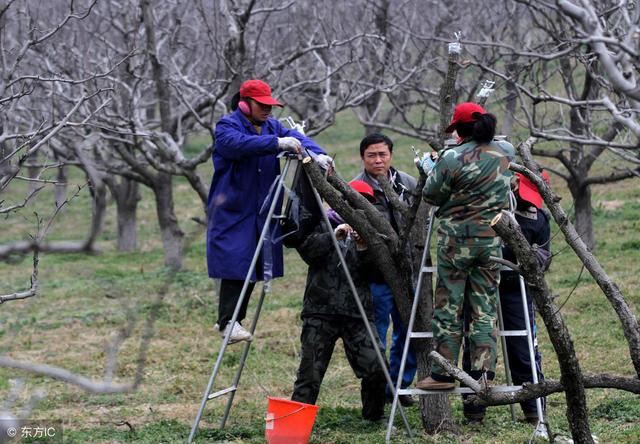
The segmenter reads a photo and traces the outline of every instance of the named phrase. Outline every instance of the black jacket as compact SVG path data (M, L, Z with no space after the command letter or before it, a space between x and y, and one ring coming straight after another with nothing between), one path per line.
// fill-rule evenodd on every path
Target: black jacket
M303 260L309 265L301 317L316 315L342 315L360 318L360 314L354 299L347 279L330 236L321 222L316 228L303 242L296 247ZM339 241L341 248L358 294L369 319L373 319L372 299L370 294L369 283L375 268L367 250L357 251L354 240Z
M515 211L515 218L519 225L524 236L530 245L538 244L539 250L537 257L544 271L548 267L551 260L550 249L550 227L549 218L545 211L533 206L524 211ZM517 273L506 271L501 272L500 292L520 292L519 281ZM516 264L516 259L512 250L507 246L503 246L502 251L503 258Z

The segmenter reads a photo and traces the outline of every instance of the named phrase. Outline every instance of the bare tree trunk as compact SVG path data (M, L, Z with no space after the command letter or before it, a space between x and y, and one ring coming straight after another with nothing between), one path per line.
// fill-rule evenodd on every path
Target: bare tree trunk
M449 394L421 396L420 407L423 426L425 431L430 434L445 432L457 433L458 430L452 415ZM424 249L428 246L426 238L430 206L424 202L420 203L411 234L413 250L413 266L415 275L419 276L421 259ZM417 311L418 319L414 327L414 331L432 331L433 303L433 287L431 275L426 273L423 278ZM429 356L430 351L433 350L433 339L421 339L412 341L417 360L417 381L429 376L431 362ZM428 252L427 260L424 266L428 267L432 265L430 254ZM422 180L418 188L421 190Z
M506 111L502 120L502 133L508 137L512 134L518 97L515 82L509 81L506 85L506 99L505 97L506 106L505 104ZM517 63L513 62L507 65L507 72L511 78L512 77L517 75Z
M57 173L55 189L55 201L58 206L62 204L67 198L67 186L68 178L67 171L68 167L66 165L62 165L57 169Z
M448 126L452 116L454 103L457 98L455 86L457 75L459 68L458 62L460 57L458 52L450 52L448 56L448 68L444 83L442 85L440 91L440 123L438 143L439 149L444 148L444 143L446 136L445 130Z
M593 251L595 244L595 237L592 216L592 212L591 189L589 185L585 185L574 181L569 181L568 185L571 192L574 203L575 228L580 237L590 251Z
M91 223L88 235L85 241L84 248L87 251L95 251L95 243L97 239L102 232L104 225L104 220L106 212L107 198L107 192L104 182L92 182L92 208Z
M139 184L133 180L123 178L118 182L110 181L109 187L116 203L118 240L117 241L117 249L122 252L135 251L137 247L137 205L140 199Z
M35 179L39 177L40 171L40 167L36 166L31 161L27 166L27 174L30 179ZM27 193L30 194L34 192L39 185L37 181L29 181L28 186ZM34 163L37 159L37 155L33 160Z
M158 173L157 177L153 185L153 189L155 196L157 213L160 226L163 244L165 263L166 266L177 269L181 269L183 256L183 241L184 233L180 228L175 213L173 200L172 179L171 175L164 173Z
M561 316L560 311L551 298L551 294L532 250L516 222L508 213L502 212L490 224L514 252L531 293L549 334L550 339L556 353L561 373L561 382L564 387L567 407L566 414L574 442L581 443L593 443L588 420L588 411L582 374L570 334Z

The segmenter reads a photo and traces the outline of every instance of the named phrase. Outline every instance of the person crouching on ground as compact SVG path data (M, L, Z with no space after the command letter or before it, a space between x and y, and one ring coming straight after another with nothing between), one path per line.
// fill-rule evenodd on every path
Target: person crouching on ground
M301 359L291 400L311 404L316 403L322 381L332 356L336 340L342 339L347 359L356 376L361 379L362 417L369 421L381 421L384 414L386 379L374 348L382 346L376 336L377 344L370 338L353 296L351 289L326 226L322 221L296 248L303 259L309 266L301 316L303 323L301 335ZM338 216L333 212L332 223L350 273L374 333L372 301L369 286L371 270L375 269L372 258L360 236L347 224L341 223ZM351 186L369 200L374 200L373 189L363 181L351 181Z

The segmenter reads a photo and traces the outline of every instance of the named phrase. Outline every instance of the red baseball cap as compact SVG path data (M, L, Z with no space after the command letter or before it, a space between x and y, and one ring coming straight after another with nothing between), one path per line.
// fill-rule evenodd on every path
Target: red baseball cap
M272 92L270 86L266 83L260 80L252 79L244 82L239 89L240 97L252 99L259 103L266 105L278 106L282 107L282 104L272 97Z
M353 189L363 195L368 200L373 204L376 200L373 188L367 183L361 180L354 180L348 183Z
M516 175L519 179L519 184L518 193L520 198L534 205L538 208L541 208L543 200L535 184L531 182L529 178L524 175L520 173L516 173ZM550 180L549 174L546 171L542 170L541 175L545 182L549 184Z
M445 130L446 133L452 133L455 129L455 125L458 123L468 123L476 121L477 119L473 117L473 114L477 112L481 114L485 114L486 112L482 106L478 104L471 102L466 102L457 105L454 110L453 116L449 126Z

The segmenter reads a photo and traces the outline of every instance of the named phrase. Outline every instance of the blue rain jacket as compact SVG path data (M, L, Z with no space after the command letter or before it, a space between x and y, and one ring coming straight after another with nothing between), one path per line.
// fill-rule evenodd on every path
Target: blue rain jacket
M325 154L324 150L311 139L296 131L285 128L277 119L269 118L262 126L260 135L238 108L232 113L221 118L215 128L215 147L212 157L214 171L208 199L207 261L209 277L214 278L244 280L249 269L269 209L270 201L265 203L275 180L280 173L280 160L276 157L279 152L276 138L289 136L299 139L303 146L318 154ZM283 276L283 261L282 242L273 240L279 238L279 224L272 223L270 237L265 243L250 281ZM279 206L275 214L279 214Z

